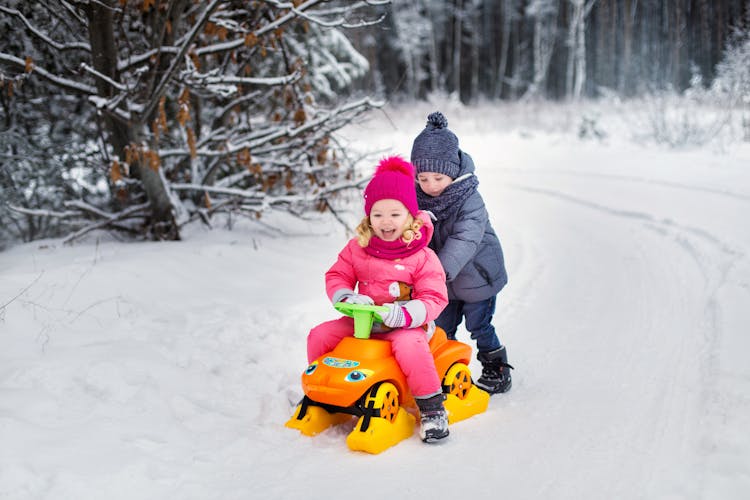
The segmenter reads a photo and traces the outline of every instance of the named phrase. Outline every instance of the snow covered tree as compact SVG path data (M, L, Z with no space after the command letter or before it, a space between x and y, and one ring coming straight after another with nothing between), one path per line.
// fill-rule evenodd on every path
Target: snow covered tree
M738 28L735 32L727 46L722 60L717 67L717 77L714 83L714 91L726 99L729 107L740 112L743 131L743 137L744 141L750 141L750 15L746 28Z
M181 225L199 217L208 222L211 215L222 210L256 216L274 205L296 213L325 208L336 192L354 184L353 167L332 134L361 113L378 104L367 98L347 99L347 87L368 70L368 62L353 49L342 30L365 26L381 19L374 9L389 0L345 1L303 0L89 0L50 2L7 0L0 8L0 27L15 34L0 41L0 103L5 114L0 139L3 223L11 220L26 238L37 236L28 223L52 218L68 222L72 239L95 228L117 228L160 239L179 239ZM34 198L26 186L30 173L39 166L59 172L59 190L50 178L37 179L41 187ZM49 147L49 155L33 157L22 151L36 150L39 141Z
M550 64L557 40L557 27L558 5L557 0L533 0L526 8L526 15L533 20L533 79L524 97L537 97L544 94Z
M586 68L586 43L585 39L586 27L586 19L589 15L596 0L569 0L572 7L572 11L568 29L568 47L569 51L567 69L566 87L568 97L579 100L582 96L587 75Z

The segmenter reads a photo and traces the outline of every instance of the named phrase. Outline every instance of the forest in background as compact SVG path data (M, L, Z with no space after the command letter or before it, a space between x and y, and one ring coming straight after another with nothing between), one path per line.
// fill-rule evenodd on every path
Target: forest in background
M650 137L670 145L701 144L738 119L746 141L750 139L750 1L667 0L453 0L439 3L425 0L291 0L54 0L46 1L4 0L0 1L0 231L0 249L14 242L61 236L66 244L100 228L128 238L180 239L181 228L196 221L209 225L242 217L261 218L267 210L282 210L303 218L320 211L336 214L342 194L359 189L363 181L357 158L335 132L386 101L405 101L446 94L468 104L484 101L579 101L585 99L636 99L651 95ZM598 135L594 120L580 133Z
M750 2L743 0L454 0L439 2L424 0L403 0L381 7L386 14L382 22L353 33L354 44L369 60L372 67L362 88L374 88L386 95L423 99L432 92L455 94L465 104L482 98L514 100L525 97L556 99L605 96L613 94L629 97L660 89L686 90L697 77L706 84L713 81L727 44L745 33L750 19Z

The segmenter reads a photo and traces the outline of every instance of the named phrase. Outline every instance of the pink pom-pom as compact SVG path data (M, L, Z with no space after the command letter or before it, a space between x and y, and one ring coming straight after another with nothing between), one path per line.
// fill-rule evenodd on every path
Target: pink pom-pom
M391 171L400 173L409 177L415 177L415 170L412 164L400 156L390 156L382 159L379 163L376 170L375 175L385 172Z

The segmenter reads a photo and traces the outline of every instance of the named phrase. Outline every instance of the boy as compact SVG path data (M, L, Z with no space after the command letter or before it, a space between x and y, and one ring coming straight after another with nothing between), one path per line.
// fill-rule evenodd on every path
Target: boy
M449 303L435 322L445 330L449 338L454 339L459 324L463 320L477 346L477 358L483 366L482 374L475 384L491 394L507 392L511 387L511 377L506 348L501 343L491 322L496 304L496 296L508 281L502 249L498 237L491 226L483 199L477 190L478 183L472 158L459 149L457 137L447 127L447 120L440 111L428 115L427 127L414 139L410 162L417 168L417 198L420 209L431 212L434 217L434 234L429 246L437 253L446 273Z

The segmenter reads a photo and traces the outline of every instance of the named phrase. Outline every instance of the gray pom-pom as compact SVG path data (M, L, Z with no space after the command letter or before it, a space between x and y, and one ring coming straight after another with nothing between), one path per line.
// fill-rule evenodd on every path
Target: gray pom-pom
M434 129L440 129L447 128L448 122L446 118L441 112L437 111L428 115L427 125L432 127Z

